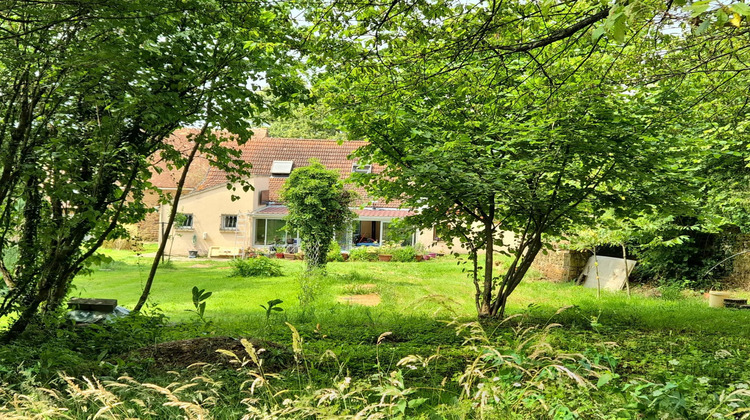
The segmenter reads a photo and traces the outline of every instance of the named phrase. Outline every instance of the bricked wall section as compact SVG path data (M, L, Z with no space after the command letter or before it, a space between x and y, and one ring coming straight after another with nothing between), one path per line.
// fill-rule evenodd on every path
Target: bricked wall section
M154 242L158 241L159 233L159 217L158 210L147 214L144 220L136 224L136 235L144 242ZM159 205L158 200L158 195L152 192L148 192L144 197L144 202L150 207L155 207Z
M741 288L746 290L750 290L750 253L744 253L733 258L724 264L731 264L732 268L731 272L726 278L722 279L722 284L731 288ZM733 247L733 253L737 253L743 251L750 250L750 234L741 234L736 236Z
M589 257L588 253L556 248L553 250L547 250L546 254L540 252L535 259L532 267L540 271L545 278L551 281L558 282L570 281L576 279L582 271Z

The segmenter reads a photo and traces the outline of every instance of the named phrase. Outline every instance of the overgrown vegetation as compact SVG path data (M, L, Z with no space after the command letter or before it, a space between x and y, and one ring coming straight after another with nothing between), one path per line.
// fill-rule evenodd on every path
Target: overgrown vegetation
M229 262L214 263L212 268L193 268L194 261L175 261L175 269L161 273L153 295L172 319L152 307L138 315L103 325L75 327L65 322L35 326L18 341L0 348L0 417L24 418L43 411L49 416L85 417L100 410L113 418L167 418L204 415L215 418L320 417L365 415L390 417L497 418L693 418L717 414L729 419L749 406L750 363L744 355L750 350L748 331L734 327L750 321L750 313L709 309L700 299L684 295L679 302L647 296L635 288L633 299L607 292L597 301L592 291L568 284L554 284L532 280L521 285L511 319L500 322L478 323L472 319L473 304L462 298L470 289L453 257L418 264L330 263L327 275L316 279L314 297L301 307L295 298L305 294L294 286L303 271L298 262L278 260L288 275L243 285L223 273ZM151 344L197 337L210 338L226 335L252 339L231 349L235 363L172 367L150 359ZM121 268L76 279L77 289L98 295L102 290L117 291L125 305L138 299L139 285L132 279L148 275L131 260L117 259ZM382 295L382 306L369 308L337 303L337 295L364 292ZM198 306L208 287L213 293L204 312L205 323L183 309L196 309L183 280L187 275L197 283ZM287 353L287 365L271 364L267 355ZM281 346L257 345L256 336Z
M254 258L243 259L241 258L234 259L229 262L231 268L230 277L273 277L282 276L283 274L281 267L278 261L261 255Z

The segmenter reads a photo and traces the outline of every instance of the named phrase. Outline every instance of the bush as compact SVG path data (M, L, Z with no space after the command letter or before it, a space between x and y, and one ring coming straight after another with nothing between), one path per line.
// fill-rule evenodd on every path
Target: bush
M378 261L378 255L377 250L370 250L369 247L356 247L350 251L350 255L349 259L352 261Z
M402 247L396 248L392 251L393 258L392 256L392 261L399 262L411 262L415 261L416 253L414 247L410 246L406 246Z
M232 269L230 273L230 277L274 277L283 275L280 264L276 261L264 256L260 256L256 258L246 259L235 259L229 262Z
M332 262L334 261L341 262L345 261L341 253L341 248L336 240L332 241L327 254L327 262Z

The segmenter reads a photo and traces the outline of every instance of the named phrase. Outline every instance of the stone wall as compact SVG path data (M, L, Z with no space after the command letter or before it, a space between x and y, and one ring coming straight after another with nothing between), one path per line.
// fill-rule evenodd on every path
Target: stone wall
M746 290L750 290L750 251L734 257L723 264L731 264L732 271L726 278L722 279L722 283L729 288L741 288ZM733 253L737 253L750 250L750 235L746 234L741 234L736 236L733 246Z
M147 214L145 218L140 222L136 224L136 234L141 241L146 242L157 242L159 237L159 217L158 212L154 212Z
M589 253L556 248L553 250L546 250L546 254L540 252L535 259L532 268L539 270L546 279L556 282L562 282L574 280L580 275L589 257Z
M159 232L160 228L159 219L159 212L156 208L155 211L148 213L143 220L135 224L135 234L141 242L157 242L159 239ZM159 195L152 191L148 191L143 198L143 202L149 207L154 208L159 206Z

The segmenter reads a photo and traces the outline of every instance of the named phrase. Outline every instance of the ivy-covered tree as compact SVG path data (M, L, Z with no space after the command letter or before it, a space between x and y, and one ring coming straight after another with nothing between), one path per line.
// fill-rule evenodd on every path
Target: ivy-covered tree
M281 198L288 208L287 227L291 232L298 231L306 257L308 270L316 268L325 268L328 250L336 232L345 226L354 216L349 207L353 198L352 193L345 189L337 171L326 169L319 161L311 160L309 165L292 171L281 192Z
M121 224L139 220L147 210L141 199L148 185L150 157L159 149L163 158L182 166L185 158L164 142L175 128L201 123L235 133L233 140L243 142L251 135L250 122L270 104L248 80L265 79L275 97L288 99L302 87L294 68L299 58L289 53L294 33L285 5L262 1L187 0L180 2L126 1L87 1L13 2L3 6L0 42L0 181L0 269L6 286L0 304L0 318L12 317L6 338L16 337L39 313L50 313L60 306L75 275L94 260L101 242L119 233ZM215 137L201 148L215 163L241 177L248 169L234 150ZM4 258L15 253L19 258Z

